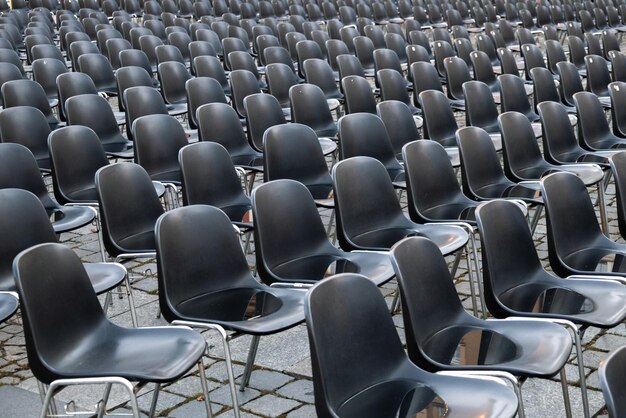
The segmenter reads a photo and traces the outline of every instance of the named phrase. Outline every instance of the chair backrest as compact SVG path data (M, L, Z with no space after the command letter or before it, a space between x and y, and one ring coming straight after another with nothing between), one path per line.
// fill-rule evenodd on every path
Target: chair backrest
M248 138L252 147L259 151L263 151L264 147L263 138L265 131L270 127L287 123L281 105L276 97L270 94L264 94L261 93L248 96L244 99L244 104L248 116L246 120Z
M623 346L612 352L602 361L598 371L599 379L607 410L610 417L619 417L622 411L626 410L626 402L623 393L623 388L620 380L626 367L626 350Z
M578 137L579 143L587 148L596 149L600 149L611 148L614 139L608 122L606 119L603 108L597 96L590 92L584 91L574 94L574 100L578 115L581 115L578 121Z
M626 55L620 52L616 51L609 51L609 58L611 62L611 66L612 80L619 82L626 82Z
M567 41L569 52L570 58L570 62L580 69L584 68L585 63L584 58L587 53L585 48L585 44L583 39L576 36L568 36Z
M449 57L444 60L444 66L446 70L447 80L447 91L449 99L464 100L463 85L464 83L472 80L468 65L460 57Z
M226 74L218 58L211 56L201 56L194 58L193 64L196 76L201 77L210 77L216 79L220 84L224 92L230 94L231 90Z
M433 342L433 346L429 346L429 339L452 324L457 324L467 315L461 303L445 260L439 248L430 240L424 237L410 237L399 242L391 249L391 258L401 294L403 316L407 341L407 349L410 359L421 368L434 371L438 367L432 363L449 364L453 362L454 353L448 347L440 346Z
M346 401L369 386L388 382L388 378L402 366L406 358L386 305L376 286L364 277L354 274L336 275L332 280L325 280L309 291L305 303L305 310L311 355L317 415L321 417L340 416L349 411L344 411L340 408ZM375 415L383 411L374 412L370 409ZM337 347L343 347L338 352Z
M14 143L23 145L32 153L36 160L40 170L45 171L51 171L50 157L47 144L47 138L51 131L45 116L36 108L28 106L18 106L6 109L0 113L0 141L4 143Z
M574 162L577 157L584 152L579 145L565 108L559 103L547 101L541 103L537 106L542 126L542 136L544 155L547 161L554 163ZM573 161L570 157L569 156L573 156Z
M433 51L435 59L435 66L440 77L446 78L446 74L444 64L445 58L456 56L456 54L451 44L445 41L440 40L433 42Z
M611 156L609 160L615 181L616 199L617 203L618 223L619 230L622 237L626 236L626 201L624 200L626 197L626 153L621 152Z
M524 81L519 77L508 74L503 74L498 78L501 88L501 108L502 112L507 112L512 111L522 113L532 122L538 120L538 116L532 109L528 99L524 85Z
M612 83L611 77L606 60L602 56L596 55L587 55L585 58L587 73L587 90L597 95L602 96L608 95L608 84Z
M251 209L251 203L249 197L245 195L239 178L227 150L220 144L213 142L201 142L188 145L181 149L178 156L182 175L183 195L184 205L209 205L217 207L226 213L232 222L241 222Z
M126 107L123 99L125 91L129 88L138 86L153 87L153 80L149 73L144 68L135 66L130 66L126 67L122 67L115 72L118 94L118 103L120 111L124 111Z
M132 127L133 132L135 159L138 164L142 166L153 180L168 182L180 182L181 178L178 155L180 149L188 144L184 129L177 119L169 115L155 114L143 116L135 120Z
M306 125L310 127L320 136L335 136L337 129L323 92L320 87L312 84L300 84L292 86L289 92L291 107L291 114L294 122Z
M121 134L114 114L107 100L98 95L90 94L81 94L83 95L74 96L67 99L66 106L67 117L69 125L82 125L91 128L98 136L105 149L116 144L123 144L127 141Z
M418 107L422 107L419 98L421 92L429 90L436 90L443 93L443 88L436 69L433 65L427 62L416 62L411 65L410 70L414 84L413 96L414 98L414 104Z
M44 115L50 125L55 127L59 122L54 115L42 86L35 81L23 79L24 80L12 80L4 83L0 89L2 96L5 109L18 106L30 106L39 109Z
M343 78L341 82L345 98L345 106L346 114L365 112L375 114L376 112L376 100L369 84L365 78L357 76L349 76Z
M533 99L535 112L538 104L544 101L549 101L560 102L561 100L552 74L546 68L536 67L531 70L533 85Z
M564 172L557 172L543 178L541 184L541 188L546 210L546 219L550 265L556 274L563 277L571 274L575 271L587 270L590 262L586 257L576 257L575 254L582 249L590 249L602 243L601 239L606 239L602 233L590 198L585 185L580 178L573 174Z
M394 152L397 157L401 158L402 147L409 142L420 139L420 135L416 125L410 108L403 102L395 100L389 100L377 104L377 112L384 124Z
M368 156L377 159L383 163L392 181L400 174L403 170L394 153L384 124L378 116L366 113L357 113L344 116L338 121L338 125L340 150L340 159L345 159L357 156Z
M20 304L24 322L26 344L29 366L38 380L47 383L66 376L60 372L64 367L64 362L67 345L59 341L78 341L93 338L93 330L107 322L92 285L80 259L72 249L57 243L45 243L36 246L17 255L14 266L15 279L20 295ZM53 308L53 312L46 312L40 308L44 305ZM60 320L66 324L60 329L54 329ZM79 314L80 320L69 320Z
M491 185L502 182L507 182L493 143L487 132L478 127L468 126L458 130L456 135L461 159L461 168L463 189L465 194L473 197L478 200L482 195L482 191L489 188Z
M60 128L51 133L48 139L48 145L50 152L54 194L57 201L62 204L73 203L97 203L97 195L94 178L96 171L109 163L108 159L96 133L88 127L78 125Z
M486 84L479 81L470 81L463 84L463 88L466 112L466 124L470 126L480 127L492 133L498 131L497 121L498 113L496 105L490 90Z
M116 82L113 69L107 58L102 54L82 54L78 59L79 67L80 71L90 76L99 91L112 94L116 94Z
M198 133L201 141L209 141L219 143L225 147L231 156L253 153L253 151L247 140L238 116L234 109L229 105L222 103L211 103L201 106L197 111L197 119L199 128Z
M56 79L59 104L58 108L61 121L62 119L64 122L67 118L65 105L68 99L75 96L85 94L90 94L97 95L98 93L95 85L90 77L86 74L78 72L71 72L58 75L57 80Z
M541 170L550 168L543 158L530 121L521 113L514 111L508 111L501 114L498 119L502 135L502 142L504 169L507 177L518 181L527 180L537 180L543 173Z
M0 144L0 177L0 189L13 188L24 189L36 195L43 205L50 218L56 211L59 205L49 196L36 161L32 153L24 146L20 144L4 142Z
M196 112L199 107L205 104L217 102L222 103L227 103L227 99L219 82L213 78L207 77L196 77L188 80L185 85L188 108L188 120L190 127L196 129L197 125Z
M472 51L469 55L469 59L473 68L474 78L487 84L493 89L497 89L498 83L493 67L488 55L481 51Z
M413 106L407 88L407 83L401 73L393 69L382 69L377 72L377 78L381 93L381 98L382 102L391 100L403 102L408 106Z
M246 117L245 107L243 105L243 101L245 97L251 94L261 93L258 81L254 74L246 70L235 70L230 73L230 82L234 106L238 114L242 117Z
M456 142L455 135L458 125L448 101L443 92L436 90L426 90L421 92L419 96L422 106L424 121L424 136L445 146L456 146Z
M507 317L517 311L526 311L531 310L532 306L520 306L522 302L506 296L507 290L523 285L528 285L541 276L538 272L543 269L535 248L531 232L524 214L515 203L504 200L495 200L483 204L478 207L476 214L482 249L484 285L485 290L484 295L489 312L498 318Z
M385 168L378 160L370 157L353 157L341 161L334 166L332 171L334 188L335 208L337 215L337 230L338 238L341 248L348 250L363 249L370 249L383 250L388 249L399 240L414 232L413 224L405 216L395 193L394 188Z
M142 167L133 163L117 163L100 168L95 174L95 182L98 193L98 199L104 244L109 255L116 256L122 253L143 252L154 251L155 247L153 234L155 222L164 211L150 177Z
M0 232L3 238L0 248L0 290L5 291L15 291L15 283L12 268L14 258L22 251L35 245L46 242L56 242L56 236L47 213L40 200L27 190L11 188L2 188L0 192Z
M266 66L266 78L269 89L269 93L277 99L282 107L289 107L290 103L289 98L289 89L293 86L298 84L299 82L298 78L288 65L277 63L273 63Z
M158 77L161 84L162 95L167 104L186 103L186 97L185 84L191 77L184 64L174 61L168 61L158 65Z
M303 70L307 84L308 83L316 85L321 88L327 98L332 99L337 99L342 97L335 80L335 76L332 68L327 61L314 58L304 61L303 66Z
M131 127L136 119L142 116L153 114L168 114L167 108L159 91L152 87L140 86L126 88L123 99L126 105L125 113L126 115L126 125ZM132 140L132 127L127 133L128 138Z
M219 208L203 205L194 205L175 209L163 215L157 220L155 229L156 241L159 291L159 305L165 319L171 321L190 314L185 308L185 304L198 297L202 297L218 291L222 292L239 287L243 287L252 292L258 285L251 275L237 236L227 216ZM219 322L230 308L220 303L213 303L202 313L206 318L213 318ZM262 310L261 305L256 308ZM261 304L261 300L256 301Z
M270 127L265 131L264 140L264 177L266 181L281 179L290 179L298 181L305 185L309 190L314 199L327 199L332 191L332 181L317 137L310 127L295 123Z
M322 260L316 260L316 255L330 255L337 260L338 249L333 246L327 238L325 230L311 194L303 184L296 181L284 179L265 183L252 190L253 217L255 224L254 232L257 270L264 282L285 281L308 282L318 280L324 276L328 265ZM290 263L303 258L307 268L296 267L292 269Z
M79 61L78 60L81 55L93 53L96 54L100 54L98 47L90 41L84 40L73 41L69 46L69 51L74 71L80 71Z
M119 56L121 51L133 48L129 41L122 39L113 38L106 41L106 46L109 60L113 69L115 70L119 69L122 65Z
M622 112L618 111L626 102L626 82L617 81L610 84L609 87L609 93L612 105L611 108L611 116L613 129L613 133L618 136L622 137L626 136L626 115Z

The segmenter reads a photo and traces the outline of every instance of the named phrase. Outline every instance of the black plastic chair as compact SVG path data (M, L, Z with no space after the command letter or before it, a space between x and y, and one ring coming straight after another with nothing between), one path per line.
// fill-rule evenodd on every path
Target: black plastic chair
M609 95L608 86L612 81L607 62L602 56L596 55L585 55L585 61L587 72L587 91L589 91L600 97L606 97ZM606 98L605 103L606 105Z
M228 79L219 59L217 57L207 56L201 56L195 58L193 62L193 66L195 69L195 75L198 77L210 77L216 79L222 87L224 94L229 95L231 94L231 88Z
M393 149L397 159L402 161L402 147L409 142L420 139L420 134L415 119L411 110L405 103L395 100L389 100L377 104L377 113L383 122L390 140Z
M625 359L626 347L620 347L610 353L601 363L598 370L598 377L608 412L609 418L619 418L626 408L624 404L624 398L622 393L621 378L626 367L624 363Z
M518 317L535 318L560 323L571 330L577 355L584 414L589 412L581 344L582 335L588 326L610 328L622 322L626 314L624 302L626 295L622 284L587 276L579 276L564 280L554 276L544 269L539 258L525 217L515 204L504 201L494 201L482 205L476 210L482 246L485 294L489 311L497 318ZM576 177L566 173L558 173L551 176ZM572 219L569 206L567 219ZM514 247L502 243L515 243ZM575 324L583 325L580 331ZM575 225L577 229L586 225Z
M391 249L392 260L400 288L408 352L410 360L423 369L435 372L443 370L490 373L510 380L518 395L520 416L524 414L521 392L521 386L527 378L549 378L560 372L563 390L567 391L565 367L573 346L570 333L560 325L534 321L480 320L466 312L458 295L444 259L436 246L424 238L413 237L402 240ZM565 409L570 412L569 394L564 392Z
M624 105L626 98L626 82L617 81L609 84L609 91L612 104L611 109L612 131L615 136L622 138L626 138L626 119L623 114L623 112L619 112L619 109Z
M318 417L407 417L419 414L438 416L446 414L448 410L454 410L463 416L507 417L515 415L517 403L514 393L497 382L457 377L433 375L422 370L409 361L379 290L363 276L352 274L342 274L320 283L310 290L305 301L305 312L310 344L316 407Z
M184 206L197 204L215 206L222 210L230 219L232 223L244 232L250 231L253 227L251 216L251 202L248 196L243 192L240 175L244 177L246 173L239 173L232 163L226 150L222 145L212 142L200 142L195 144L188 145L180 150L178 157L182 176L183 202Z
M0 111L0 142L5 143L16 143L25 146L33 155L37 162L39 170L43 173L51 173L51 167L50 157L47 144L47 138L51 131L45 116L36 108L27 106L18 106Z
M608 158L620 150L587 151L580 146L565 108L559 103L546 101L541 103L537 106L542 126L542 130L543 151L545 159L552 164L565 164L581 162L590 163L594 163L606 168L608 164Z
M49 386L43 404L42 415L45 415L56 391L68 385L101 383L106 384L105 395L96 412L104 414L112 384L120 384L126 389L134 416L140 416L133 385L129 381L138 381L140 385L149 382L156 382L156 387L150 414L154 414L160 385L172 382L183 376L197 363L200 370L201 382L207 413L211 412L202 359L208 345L201 335L188 329L165 327L146 329L126 329L109 322L104 315L79 257L70 249L58 243L48 243L35 246L17 256L14 265L15 278L21 297L21 310L23 314L29 364L37 380ZM81 304L69 303L67 295L80 295ZM69 345L61 335L72 336L74 344ZM75 315L79 315L82 321L66 321ZM142 356L136 356L137 346L142 346ZM117 348L112 350L102 341L108 341ZM61 330L53 324L66 323ZM45 304L51 311L40 309Z
M462 88L465 100L465 107L466 125L481 128L488 133L497 151L501 149L501 135L497 121L498 113L497 106L489 88L486 84L479 81L470 81L463 84Z
M117 120L107 100L98 95L90 94L81 94L81 95L70 97L65 103L67 119L69 125L81 125L89 127L96 132L107 154L113 157L120 158L129 159L133 157L133 145L121 134Z
M228 340L239 335L252 335L252 342L241 384L242 391L248 383L261 336L274 334L296 326L304 320L303 307L305 293L299 290L271 288L258 283L252 276L236 235L227 216L217 208L203 205L196 205L177 209L160 217L156 225L156 232L159 291L159 302L164 318L168 321L200 328L211 329L216 324L229 331L235 331L227 338L222 334L230 380L234 385ZM230 386L233 402L237 402L234 386ZM213 254L209 259L202 255Z
M367 113L355 113L341 118L338 122L338 132L340 148L340 160L358 156L366 156L374 158L380 161L385 167L395 188L406 189L404 169L396 157L384 124L378 116Z
M335 138L337 135L337 126L332 116L326 97L320 87L312 84L300 84L292 87L289 92L292 121L298 123L306 125L312 128L320 138Z
M516 199L537 207L531 223L531 230L535 229L543 208L542 198L537 182L514 182L506 177L501 166L494 146L486 131L476 127L465 127L458 130L456 135L462 164L461 169L463 190L466 195L476 200L488 200L504 198Z
M60 75L69 72L63 61L51 58L41 58L33 61L32 65L33 79L42 86L51 107L57 106L59 102L56 82L56 78ZM16 80L21 79L21 76L17 77L19 70L15 67L7 80ZM4 64L8 66L13 64Z
M280 63L273 63L266 66L266 77L270 95L274 96L279 102L286 117L290 117L290 108L289 91L292 86L299 84L299 78L291 69L288 65ZM259 93L253 93L246 96L254 95Z
M257 78L250 71L244 70L237 70L230 73L230 82L234 107L240 117L245 118L246 114L245 109L243 105L243 101L245 97L251 94L261 93Z
M247 133L250 144L254 149L260 152L264 151L263 136L266 130L272 126L286 124L287 122L283 113L283 109L277 99L272 94L266 94L261 93L248 96L244 99L244 104L248 116L246 119L247 129Z
M197 77L188 80L185 86L187 98L188 110L188 121L190 128L197 129L196 111L202 105L210 103L228 103L228 101L219 82L213 78L207 77Z
M387 254L367 252L345 252L333 246L328 239L312 196L305 185L293 180L277 180L260 185L252 191L253 214L255 225L254 233L256 248L256 264L259 275L264 282L270 284L276 282L301 283L314 283L336 272L354 272L363 274L379 286L393 278L393 273Z
M443 62L446 74L447 87L446 91L449 99L452 101L464 101L463 83L473 80L472 79L468 65L460 57L447 57Z
M314 58L304 61L303 66L303 70L305 77L306 83L317 85L323 91L325 96L327 99L329 108L333 110L337 109L343 99L343 95L339 90L335 78L335 74L330 65L326 61Z
M626 159L626 153L620 152L609 158L609 160L612 172L614 176L616 193L617 211L617 216L619 232L622 237L626 236L626 219L625 212L626 206L624 201L624 197L626 194Z
M159 64L157 73L161 88L161 92L164 100L168 107L168 113L173 116L187 113L187 99L186 95L185 84L191 77L191 76L183 63L171 61Z
M381 102L392 101L399 101L405 104L410 110L412 114L418 114L422 112L421 109L413 105L407 89L406 82L402 74L392 69L382 69L377 72L377 78L379 81L381 97Z
M570 119L573 125L577 124L576 110L574 106L567 106L562 103L558 90L553 77L548 69L537 67L531 70L533 77L533 99L535 112L538 112L537 107L539 103L546 101L551 101L563 104L562 105L570 116Z
M98 92L103 93L109 96L113 96L117 95L117 87L113 68L107 58L100 54L92 54L91 53L81 55L78 59L78 63L80 71L90 76L97 88Z
M357 76L349 76L347 77L343 77L341 83L345 99L344 109L346 114L365 112L375 114L376 112L376 101L370 85L365 78Z
M605 117L603 108L597 96L590 92L579 92L574 95L574 100L579 115L583 115L579 118L578 127L578 138L581 146L592 151L621 148L626 148L626 139L614 135Z
M263 154L253 149L248 142L236 112L231 106L221 103L211 103L201 106L197 111L198 133L200 141L208 141L220 143L227 149L235 166L239 166L245 169L253 172L250 185L254 182L254 173L262 172L263 158Z
M103 167L96 172L95 182L98 193L98 199L103 231L104 244L108 254L119 262L134 258L154 258L155 245L154 240L154 222L163 212L163 208L150 178L141 166L131 163L117 163ZM124 199L119 198L121 193L125 195Z
M228 54L227 59L229 62L231 71L241 70L245 70L251 72L255 77L259 86L262 90L267 88L267 84L262 78L259 70L253 57L249 53L242 51L233 51Z
M177 119L169 115L155 114L143 116L135 120L132 127L134 140L135 162L143 167L153 181L158 181L170 187L170 191L176 192L176 185L180 185L181 179L180 167L178 161L179 150L188 144L184 129ZM172 203L177 200L177 196L171 194Z
M1 86L1 92L5 109L18 106L30 106L39 109L45 116L51 129L55 129L62 125L53 113L50 105L42 86L33 80L14 80L6 82Z

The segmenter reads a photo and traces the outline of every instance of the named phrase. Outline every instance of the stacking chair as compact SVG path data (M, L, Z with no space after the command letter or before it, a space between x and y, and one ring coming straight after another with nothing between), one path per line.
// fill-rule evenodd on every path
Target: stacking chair
M201 106L197 111L198 134L201 141L209 141L219 143L227 149L235 166L239 166L247 170L252 172L249 185L251 187L254 181L256 173L262 172L263 158L263 154L253 149L248 142L237 114L231 106L223 103L211 103Z
M468 232L459 226L439 225L434 224L422 225L414 222L404 215L392 184L382 163L371 157L353 157L341 161L334 166L332 171L334 188L335 205L337 213L337 227L339 243L344 250L388 251L394 244L407 236L415 235L424 236L432 240L444 256L456 253L455 270L462 253L465 252L470 281L474 287L473 273L468 250L463 250L469 240ZM376 191L376 199L369 198L373 186Z
M205 104L217 102L222 103L228 103L228 101L219 82L213 78L207 77L198 77L187 80L185 87L188 107L188 114L187 118L189 125L192 129L197 129L196 109Z
M289 91L291 87L299 84L299 80L295 73L290 69L288 65L280 63L274 63L266 65L266 77L270 95L274 96L279 102L286 117L290 117L290 108ZM254 93L246 96L254 95L260 93Z
M480 81L470 81L462 85L465 102L465 107L466 125L481 128L487 132L491 138L497 151L501 149L501 136L497 121L498 113L495 101L488 86Z
M124 162L105 166L99 169L95 175L95 181L98 197L100 216L103 228L103 239L105 248L109 256L119 262L140 258L155 258L155 249L154 226L157 219L164 211L154 186L150 178L143 168L137 164Z
M456 291L445 261L436 245L422 237L410 237L399 242L391 249L392 260L401 292L403 318L406 325L407 347L409 358L418 366L431 371L478 371L509 379L517 392L519 403L519 415L525 416L520 387L528 377L549 378L560 372L566 410L571 412L565 368L572 349L572 339L568 330L557 324L534 321L480 320L466 312ZM459 350L469 350L475 356L455 355ZM486 338L491 344L485 344Z
M246 118L246 113L243 105L243 101L245 97L252 94L261 93L261 90L256 77L252 72L245 70L235 70L230 73L230 82L233 102L233 106L241 118Z
M568 106L562 103L558 90L553 77L549 70L537 67L532 69L531 72L533 76L533 101L535 112L538 112L537 108L539 103L546 101L550 101L560 103L565 109L573 126L577 123L576 110L574 106Z
M410 109L412 114L417 114L422 112L421 109L413 105L407 89L406 82L402 74L392 69L382 69L377 72L377 78L379 81L381 97L381 102L390 101L398 101L402 102Z
M270 94L259 93L248 96L244 99L244 104L248 117L246 118L247 134L250 144L256 151L263 152L264 148L263 137L266 130L273 126L285 124L287 123L283 110L277 98Z
M78 63L80 71L90 76L97 88L98 92L106 94L108 96L117 96L117 87L113 68L107 58L100 54L90 54L82 54L78 59Z
M614 135L604 115L604 111L601 103L596 95L590 92L579 92L574 95L574 101L579 115L583 115L579 118L578 129L578 139L582 147L593 151L620 148L626 148L626 139Z
M446 74L447 88L447 92L448 98L452 101L463 101L464 99L463 85L465 82L472 81L472 79L468 65L460 57L447 57L443 62Z
M375 114L376 112L376 101L370 85L365 78L357 76L350 76L342 78L341 84L345 99L345 113L347 114L365 112Z
M626 407L622 393L622 388L620 384L620 380L623 372L625 370L624 359L626 350L623 346L609 353L609 354L601 363L598 370L598 376L608 413L610 417L619 417Z
M32 65L33 79L42 86L51 107L54 107L58 105L58 95L56 82L56 78L60 75L69 72L64 62L53 58L41 58L33 61ZM6 75L10 78L4 80L12 79L15 80L21 79L21 76L17 77L19 73L19 69L15 68L10 72L12 73ZM4 64L8 66L13 64Z
M626 84L623 82L614 82L609 85L609 91L612 105L611 108L612 130L614 135L621 138L626 137L626 119L623 114L624 113L617 111L624 105L626 98Z
M512 111L521 113L533 124L532 126L536 137L541 137L541 125L535 122L539 122L539 117L533 110L526 94L525 83L520 77L508 74L504 74L499 77L499 81L501 86L501 92L500 96L502 113Z
M403 102L395 100L389 100L377 104L377 114L383 122L391 143L394 152L398 160L402 160L402 147L408 143L420 139L420 135L411 109Z
M443 88L439 77L435 68L432 64L425 62L416 62L411 65L410 70L414 81L413 98L414 105L418 107L422 107L419 99L420 93L429 90L437 90L443 94ZM465 101L453 100L448 99L448 106L456 110L465 110Z
M47 138L51 131L45 116L36 108L28 106L19 106L6 109L0 113L0 141L3 143L16 143L25 146L33 155L41 172L48 174L51 172L51 165L49 151L48 153Z
M71 59L72 63L72 67L74 71L79 71L80 69L78 60L81 55L88 54L101 54L98 48L95 44L88 40L77 40L68 45L69 49L69 55Z
M384 124L378 116L366 113L356 113L342 117L338 122L338 126L340 150L340 160L358 156L366 156L374 158L380 161L385 167L392 182L395 188L406 189L404 169L396 157Z
M99 137L105 151L109 155L116 158L120 158L129 159L133 157L133 145L121 133L115 116L107 100L98 95L90 94L81 94L81 95L70 97L65 103L68 125L82 125L91 128Z
M306 83L317 85L324 93L328 101L328 104L332 111L337 109L343 99L343 95L339 90L335 79L335 75L330 65L326 61L314 58L304 61L303 66L303 70L305 77Z
M188 112L185 84L191 77L184 64L174 61L159 63L157 72L159 81L161 85L161 92L165 101L169 105L168 112L170 115L175 116Z
M18 106L30 106L39 109L45 116L51 129L55 129L61 125L59 121L53 113L50 105L42 86L33 80L22 79L24 80L14 80L6 82L2 85L0 90L2 97L5 109Z
M607 96L609 96L608 85L612 81L607 62L602 56L596 55L587 55L585 58L587 73L587 90L600 97L605 97L605 103L606 105Z
M569 279L564 280L547 272L541 264L524 215L513 203L505 201L493 201L480 206L477 211L477 219L481 236L486 300L490 313L497 318L524 317L559 323L571 331L577 355L584 415L589 416L585 374L581 345L582 335L588 326L592 326L607 329L621 322L626 314L623 299L626 295L622 284L589 276L573 276ZM568 205L568 214L563 221L568 222L572 220L570 202L562 202ZM551 176L576 177L566 173L556 173ZM574 231L581 227L587 228L588 224L574 226ZM512 246L502 246L504 241L515 244Z
M186 146L179 151L179 161L182 179L183 205L209 205L217 207L225 213L233 224L243 233L250 232L254 226L251 217L251 200L244 192L241 182L246 173L240 173L241 169L237 169L232 163L226 149L220 144L213 142L200 142Z
M253 57L247 52L241 51L233 51L228 54L227 58L230 64L231 71L240 70L246 70L254 74L260 89L266 89L267 85L262 78L259 70L255 62Z
M458 149L455 135L458 128L457 121L450 106L449 101L441 91L435 90L425 90L420 93L419 97L420 101L423 105L424 129L424 138L435 141L444 146L450 158L451 163L457 168L460 164Z
M560 103L547 101L538 104L538 111L542 125L542 130L543 152L546 160L553 164L568 164L581 162L590 163L594 163L604 167L608 165L608 157L620 151L618 150L588 151L580 146L570 122L566 111Z
M387 306L377 287L363 276L354 273L337 275L314 286L306 296L305 310L310 346L317 417L340 416L344 417L371 416L440 416L453 409L463 416L508 417L515 415L518 403L513 392L496 382L464 377L435 375L427 373L408 360L388 311ZM341 353L337 350L338 345L344 348ZM348 357L342 353L353 353Z
M486 131L476 127L465 127L458 130L456 135L460 153L463 190L466 195L476 200L488 200L504 198L517 199L522 201L529 205L536 206L535 214L531 220L531 230L535 229L543 208L543 203L538 183L530 181L514 182L506 177L501 166L494 146Z
M150 381L156 383L150 414L154 416L160 385L176 381L190 370L194 365L198 364L206 409L210 414L210 405L202 360L208 346L203 336L188 329L165 327L131 330L120 327L106 320L80 259L71 249L55 242L38 245L18 255L15 261L15 279L21 296L20 301L27 336L28 359L37 380L49 386L43 404L42 416L46 415L55 393L67 385L106 383L105 395L94 413L104 415L112 384L119 384L125 388L129 396L133 415L139 418L139 410L135 394L138 389L131 384L131 380L143 385ZM83 343L68 345L59 334L75 338ZM67 295L80 295L81 304L69 303ZM54 323L65 323L63 330L54 329ZM82 321L67 321L78 314ZM142 355L137 357L137 346L142 346ZM103 341L113 344L117 349L113 350ZM42 304L50 307L50 311L41 309Z
M236 235L227 216L217 208L203 205L194 205L188 207L178 208L160 217L156 225L157 258L159 274L159 303L165 319L176 324L187 325L203 329L215 329L216 324L233 333L228 338L222 333L226 356L227 367L231 384L233 379L228 340L240 335L253 335L252 342L241 385L241 391L247 386L261 336L274 334L293 327L304 321L303 306L304 292L300 290L272 288L258 283L252 276ZM231 385L231 396L236 404L236 393ZM250 303L255 303L255 310L250 312ZM206 310L207 303L216 308ZM201 255L210 253L214 256L208 258ZM237 313L233 312L237 305L241 310Z
M216 79L222 87L224 94L229 95L231 94L231 88L228 79L219 59L217 57L207 56L199 56L194 59L193 66L195 69L195 75L198 77L210 77Z
M306 125L313 129L319 138L335 138L337 135L337 126L333 118L325 95L321 88L312 84L300 84L292 87L289 92L292 121L298 123Z
M381 285L394 277L387 254L372 252L346 252L334 247L328 239L312 196L305 185L293 180L275 180L256 187L252 192L253 215L255 224L254 234L256 247L256 264L259 275L265 283L283 282L292 283L315 283L331 274L345 271L356 272L366 275L374 284Z

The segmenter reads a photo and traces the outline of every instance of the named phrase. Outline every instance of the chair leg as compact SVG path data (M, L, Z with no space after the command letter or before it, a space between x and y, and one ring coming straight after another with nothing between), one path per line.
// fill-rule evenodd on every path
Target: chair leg
M330 238L332 230L332 228L335 218L335 209L332 209L331 212L330 218L327 227L326 232L328 237ZM333 244L336 244L337 238L336 232L335 235L333 237Z
M105 387L105 389L102 400L100 401L98 406L99 406L97 418L103 418L106 413L106 405L108 401L110 394L112 386L112 383L107 383Z
M600 183L597 184L598 200L598 204L600 213L601 225L603 233L608 237L610 237L610 233L607 218L606 208L605 191L601 181Z
M257 352L260 340L260 336L256 335L252 337L251 345L249 351L247 360L242 379L240 386L240 391L243 392L248 384L251 375L252 369Z
M536 228L540 219L541 215L543 211L543 205L538 205L533 216L531 220L530 225L531 234L534 234Z
M474 277L472 272L472 268L470 260L470 252L466 245L463 250L458 252L458 254L463 254L464 252L468 271L468 275L470 288L470 294L472 305L473 312L474 316L478 317L477 302L475 283Z
M480 269L479 262L478 250L473 228L470 226L468 231L471 245L472 249L474 267L476 274L476 280L478 288L478 293L481 304L481 309L483 314L483 318L487 320L488 314L486 303L484 296L482 276Z
M455 277L461 260L462 254L462 252L460 251L455 254L455 259L454 259L452 267L450 271L451 273L451 277Z
M393 299L390 310L390 314L393 315L396 313L399 308L400 297L400 293L399 286L397 286L396 292Z
M149 417L154 417L156 412L156 409L160 391L160 386L162 386L158 383L156 383L155 386L154 393L152 397L151 405L149 415Z
M135 307L134 298L132 290L128 273L126 275L125 281L125 285L127 289L127 294L131 316L132 323L134 328L137 328L138 324L136 311Z
M204 400L208 418L212 418L213 416L210 404L210 401L206 379L205 369L202 357L198 363L199 373Z
M565 410L567 418L572 418L571 404L569 395L566 375L565 366L560 370L560 377L562 390L563 394Z

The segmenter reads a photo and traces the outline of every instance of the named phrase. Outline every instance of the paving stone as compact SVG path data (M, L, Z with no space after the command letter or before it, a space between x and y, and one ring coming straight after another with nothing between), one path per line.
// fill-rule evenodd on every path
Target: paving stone
M171 418L203 417L207 415L206 407L204 401L200 401L195 399L193 399L188 402L173 409L167 413L167 416ZM216 414L224 409L223 406L215 403L211 403L211 410L213 414Z
M251 377L249 383L249 387L255 388L262 391L272 391L279 387L280 387L293 380L293 377L285 374L267 370L255 370L251 373ZM240 378L236 380L239 385L241 380Z
M168 410L174 406L181 403L187 401L184 397L163 391L161 391L158 398L156 410L158 416L163 410ZM147 413L150 409L153 396L153 391L151 391L137 398L139 408L143 411Z
M312 405L303 405L303 406L287 414L287 418L314 418L318 415L316 415L315 407Z
M293 400L278 397L274 395L268 394L245 405L244 409L251 412L264 416L273 417L277 417L286 413L300 406L302 404Z
M279 389L276 393L287 398L294 399L307 403L314 403L314 395L313 382L309 380L301 379L294 382L288 384Z

